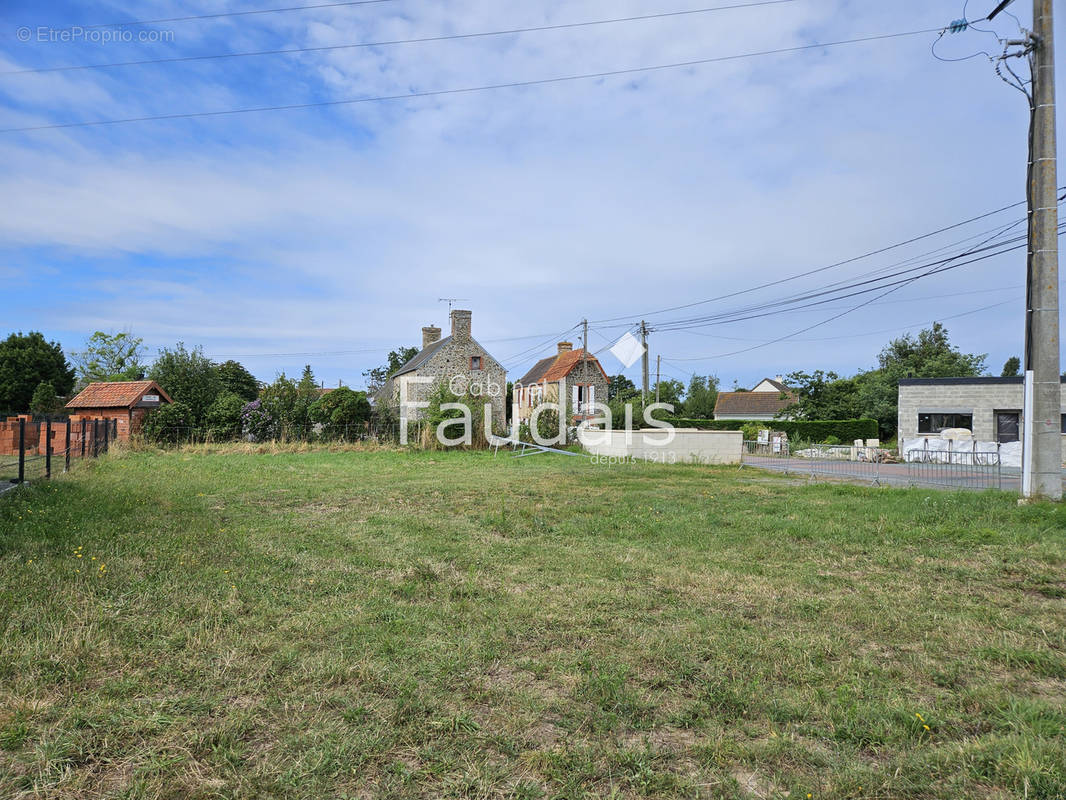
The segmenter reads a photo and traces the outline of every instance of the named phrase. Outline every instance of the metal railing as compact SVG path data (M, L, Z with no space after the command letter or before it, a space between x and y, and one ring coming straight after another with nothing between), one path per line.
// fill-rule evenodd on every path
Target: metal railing
M777 444L745 441L741 466L753 466L794 475L820 476L873 485L922 486L980 490L1004 488L1000 454L996 451L924 450L918 459L902 462L895 451L884 448L853 445L812 445L793 450L786 440Z
M117 420L80 420L74 423L70 419L35 421L19 418L17 422L9 421L6 426L17 426L15 441L0 454L0 493L21 484L51 478L54 470L71 471L73 459L94 458L108 451L117 434Z

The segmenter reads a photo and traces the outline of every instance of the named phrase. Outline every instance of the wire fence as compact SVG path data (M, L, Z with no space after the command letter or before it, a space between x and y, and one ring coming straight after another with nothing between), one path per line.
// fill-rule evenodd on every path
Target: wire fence
M919 458L902 461L896 451L875 446L847 445L813 445L793 451L787 441L769 442L745 441L741 466L754 466L787 474L829 478L874 485L919 486L979 490L1005 488L1000 453L996 451L970 451L924 450Z
M21 484L50 479L54 474L71 471L74 465L106 453L118 435L117 420L51 420L35 421L25 416L0 423L0 494Z
M365 442L396 443L400 438L400 421L395 419L372 419L367 422L344 424L329 423L300 425L280 424L255 430L201 426L174 426L152 431L151 441L156 444L173 445L212 444L244 442L251 443L328 443L351 444ZM420 434L420 423L412 422L409 435L413 438Z

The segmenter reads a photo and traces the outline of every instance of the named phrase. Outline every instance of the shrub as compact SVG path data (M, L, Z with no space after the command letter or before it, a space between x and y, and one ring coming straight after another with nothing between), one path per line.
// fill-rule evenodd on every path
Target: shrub
M822 443L826 445L833 446L841 444L841 439L834 435L830 435L825 438Z
M240 417L243 430L248 432L257 441L267 441L277 438L279 422L276 416L262 400L258 399L244 405Z
M340 387L330 391L311 404L309 411L311 420L323 426L322 434L328 437L360 435L365 431L372 412L366 393L354 391L347 387Z
M235 393L225 391L218 396L208 409L205 418L205 423L212 440L219 441L239 438L243 430L242 413L246 405L245 401Z
M194 421L193 411L186 404L179 402L173 402L148 412L144 420L141 431L146 440L157 443L175 443L188 437L192 432Z
M31 399L29 408L31 412L36 415L47 415L55 413L62 408L62 404L56 394L53 383L41 381L37 386Z

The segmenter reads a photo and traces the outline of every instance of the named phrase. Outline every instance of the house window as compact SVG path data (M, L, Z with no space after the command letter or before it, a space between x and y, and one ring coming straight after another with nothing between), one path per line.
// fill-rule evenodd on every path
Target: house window
M470 370L482 370L482 361L480 356L472 356L470 360Z
M973 413L918 413L918 434L937 434L947 428L963 428L973 430Z
M1066 414L1061 414L1061 432L1066 434Z

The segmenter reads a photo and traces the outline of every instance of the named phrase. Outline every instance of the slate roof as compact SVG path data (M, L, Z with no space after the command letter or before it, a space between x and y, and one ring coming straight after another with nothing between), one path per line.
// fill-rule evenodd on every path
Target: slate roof
M145 393L159 394L167 402L171 402L171 398L152 380L108 382L92 382L76 396L66 404L66 408L129 408L135 405Z
M733 415L754 414L764 415L777 413L791 405L795 402L795 396L789 391L783 399L779 393L771 392L719 392L714 410L714 414L729 414Z
M389 377L396 377L413 371L425 365L438 350L448 342L450 342L452 337L448 336L430 344L414 356Z
M539 382L543 379L544 375L557 358L557 354L540 360L517 382L523 385L531 385Z

